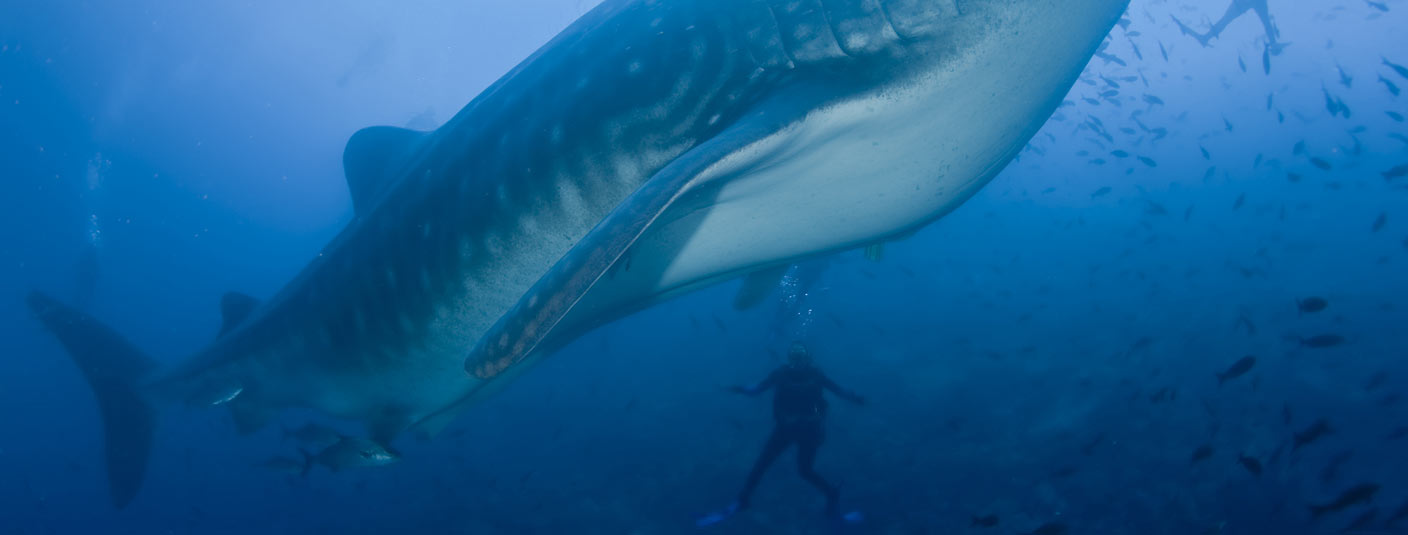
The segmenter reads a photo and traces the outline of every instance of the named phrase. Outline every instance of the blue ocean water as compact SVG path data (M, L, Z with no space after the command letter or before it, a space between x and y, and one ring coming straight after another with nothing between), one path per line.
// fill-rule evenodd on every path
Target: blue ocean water
M723 387L756 382L777 366L791 338L805 339L829 377L868 398L864 407L834 401L817 467L868 520L847 533L1008 533L1135 534L1408 532L1405 296L1408 292L1407 162L1408 70L1407 3L1400 1L1267 2L1279 37L1271 43L1254 10L1236 18L1205 47L1174 20L1202 33L1223 15L1228 1L1136 0L1049 122L1004 172L954 213L879 252L848 251L804 264L758 308L735 310L736 280L687 294L590 332L462 415L435 441L398 440L403 460L389 467L288 474L264 467L272 456L297 457L299 445L280 431L320 416L293 410L259 433L241 437L221 408L163 407L144 487L125 509L109 504L98 410L82 376L23 301L36 288L81 307L162 362L179 362L211 341L220 326L220 297L229 289L269 297L287 282L353 217L341 166L343 144L355 130L378 123L432 129L593 5L577 0L441 3L184 3L140 1L127 3L37 2L0 6L0 339L4 340L0 387L0 533L688 533L694 516L730 501L771 428L769 401L731 395ZM703 533L828 533L820 496L796 475L790 452L767 474L748 511ZM1375 484L1373 498L1313 517L1308 506L1328 504ZM1256 363L1239 377L1227 370L1248 354ZM1326 334L1344 339L1326 348L1310 341ZM354 423L333 422L344 433L361 433Z

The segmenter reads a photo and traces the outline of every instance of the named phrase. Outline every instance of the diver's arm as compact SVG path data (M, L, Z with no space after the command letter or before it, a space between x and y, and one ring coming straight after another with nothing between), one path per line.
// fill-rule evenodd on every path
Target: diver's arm
M852 391L843 388L838 385L828 377L822 374L822 382L825 388L841 398L858 405L864 405L866 401L864 397Z
M777 372L773 372L766 377L763 381L751 386L733 386L728 389L732 392L751 396L755 396L764 392L772 388L776 381Z

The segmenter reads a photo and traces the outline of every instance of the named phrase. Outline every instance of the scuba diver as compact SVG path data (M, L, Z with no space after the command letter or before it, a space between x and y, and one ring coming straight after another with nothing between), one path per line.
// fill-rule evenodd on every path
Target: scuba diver
M1177 18L1170 16L1183 34L1192 36L1205 47L1209 45L1210 40L1219 36L1230 23L1248 11L1254 12L1260 20L1264 28L1266 39L1266 50L1271 55L1278 55L1289 43L1279 42L1279 32L1271 18L1266 0L1232 0L1223 16L1204 33L1196 32Z
M742 489L736 500L722 511L709 514L695 521L698 527L704 527L723 521L738 511L748 508L751 496L763 474L782 452L795 443L797 447L798 474L824 494L826 500L826 514L852 523L861 521L859 513L853 512L841 515L838 509L838 490L815 472L813 465L817 451L824 438L823 424L828 404L823 394L824 389L856 405L865 405L865 398L842 388L828 378L814 365L805 345L800 342L793 342L788 352L788 363L771 372L762 382L752 386L732 386L729 391L754 397L770 389L774 391L774 429L752 468Z

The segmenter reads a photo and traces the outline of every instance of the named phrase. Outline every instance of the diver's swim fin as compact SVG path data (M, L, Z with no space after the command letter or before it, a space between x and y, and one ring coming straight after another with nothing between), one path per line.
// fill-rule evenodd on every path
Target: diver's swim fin
M1170 17L1175 23L1182 34L1192 36L1204 47L1208 47L1212 34L1203 34L1193 30L1176 17L1170 15Z
M859 511L852 511L837 515L836 518L841 523L849 525L856 525L862 523L864 520L864 515Z
M740 507L738 502L733 502L721 510L709 513L700 517L695 520L695 524L696 528L706 528L720 523L730 518L737 513Z

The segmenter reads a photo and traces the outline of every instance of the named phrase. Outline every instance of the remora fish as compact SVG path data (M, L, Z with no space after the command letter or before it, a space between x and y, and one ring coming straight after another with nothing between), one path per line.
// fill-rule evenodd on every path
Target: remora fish
M307 472L313 463L322 465L335 472L350 468L383 466L400 461L400 455L396 452L365 438L351 437L343 437L338 441L316 454L302 452L308 466L303 469L303 474Z
M355 216L350 225L285 287L263 303L235 293L227 297L221 334L189 360L163 369L98 321L41 293L31 293L27 304L68 350L95 390L105 421L110 490L116 506L130 503L140 487L156 420L153 404L171 401L227 405L240 431L258 430L283 408L310 408L367 425L368 439L385 446L407 429L428 436L442 430L460 410L586 330L685 291L821 254L865 246L905 235L955 209L1005 167L1052 114L1124 10L1126 0L608 0L579 19L431 133L376 126L354 134L343 155Z

